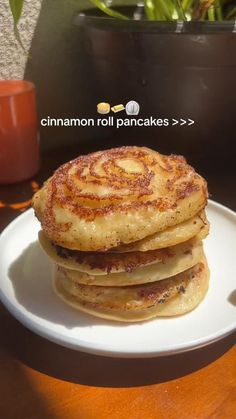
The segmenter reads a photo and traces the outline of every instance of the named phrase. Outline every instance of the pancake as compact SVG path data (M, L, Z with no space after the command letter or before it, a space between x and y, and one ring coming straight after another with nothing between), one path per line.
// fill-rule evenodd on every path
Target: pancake
M117 287L154 282L173 276L190 268L199 262L203 256L203 252L202 241L191 245L189 244L178 247L176 246L175 251L169 251L169 254L166 253L166 258L159 262L127 272L112 273L103 275L94 275L74 270L59 267L59 270L70 280L76 283L88 285L109 286Z
M70 281L59 271L56 272L54 280L54 287L57 294L61 298L68 304L79 310L102 318L127 322L141 321L160 316L172 316L181 315L194 309L202 300L207 292L209 279L209 271L205 257L202 261L190 269L173 277L155 283L143 285L122 288L88 286L75 284Z
M134 242L181 223L195 216L205 207L207 200L207 186L205 180L188 165L183 157L174 155L166 156L145 147L133 147L129 146L102 151L79 157L65 164L56 170L54 174L33 197L33 207L47 237L56 244L65 248L86 251L104 251L120 245Z
M152 250L164 248L168 247L173 246L186 241L201 233L201 239L205 238L209 232L209 223L207 220L205 211L202 211L190 219L183 222L172 227L170 227L163 231L153 234L155 235L148 236L141 240L133 243L118 246L117 248L113 248L112 252L124 253L136 251L144 252Z
M101 252L84 252L67 249L61 247L53 244L48 240L43 231L39 231L39 241L44 250L55 263L68 269L71 269L87 273L93 275L104 275L112 273L127 272L131 272L143 266L155 264L158 262L168 264L174 256L182 258L182 255L187 254L192 248L195 243L201 240L206 236L207 232L202 230L195 238L183 243L168 248L142 252L115 253Z

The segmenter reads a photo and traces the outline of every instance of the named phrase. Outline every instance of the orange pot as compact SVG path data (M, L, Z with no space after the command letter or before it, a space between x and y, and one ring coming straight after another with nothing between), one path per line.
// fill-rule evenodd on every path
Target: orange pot
M38 171L40 162L39 155L39 137L37 123L37 118L35 94L35 87L33 83L22 80L0 80L0 183L3 184L19 182L31 178Z

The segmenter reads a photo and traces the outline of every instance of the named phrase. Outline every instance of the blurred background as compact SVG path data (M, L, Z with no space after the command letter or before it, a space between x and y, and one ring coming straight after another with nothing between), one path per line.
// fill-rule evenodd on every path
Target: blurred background
M79 10L90 5L89 1L67 0L26 0L23 11L23 15L19 25L22 42L28 53L24 53L15 38L13 27L13 21L10 13L8 0L1 0L0 7L0 79L25 78L32 81L36 84L38 110L39 118L49 115L53 117L69 117L73 114L77 114L77 110L71 105L75 92L73 81L76 77L72 62L75 57L74 48L78 34L78 30L72 23L73 18ZM43 128L41 132L41 146L42 150L79 142L82 136L84 140L92 138L95 133L89 131L70 128ZM81 104L85 98L80 97Z
M43 152L56 147L78 146L78 153L128 144L146 145L157 149L162 152L184 154L193 165L200 170L210 169L215 171L234 169L235 149L233 110L236 104L236 96L231 93L236 91L236 79L235 75L236 57L234 53L234 67L231 63L233 44L217 36L208 47L216 70L209 74L210 65L204 70L209 82L207 87L195 66L202 68L206 65L197 61L202 52L202 44L209 42L202 37L195 36L196 62L192 63L188 51L193 50L192 43L188 43L186 35L181 35L182 39L179 46L180 54L170 39L165 46L165 39L159 36L159 45L162 55L161 60L147 77L143 77L143 72L136 67L129 66L134 44L141 55L137 58L144 62L156 53L149 37L140 40L135 34L128 38L129 42L117 36L113 30L105 37L101 31L101 40L95 31L82 32L80 26L73 23L76 16L80 11L92 6L88 0L26 0L23 15L19 25L22 41L28 53L23 52L14 36L12 18L9 11L8 0L2 0L0 6L0 79L23 78L33 81L36 85L39 120L48 116L55 118L90 118L97 116L96 107L98 102L105 101L115 104L126 102L131 99L138 100L141 107L140 117L181 118L191 118L196 121L192 127L144 128L124 128L117 130L112 128L58 127L40 127L41 148ZM200 84L202 90L210 90L210 106L199 93ZM122 54L113 57L109 55L104 59L109 44L113 55L123 46ZM227 74L222 71L221 59L229 64ZM98 85L96 77L103 74L102 84ZM120 4L137 2L124 0L113 3ZM221 54L215 49L216 42L221 45ZM184 71L191 66L191 77ZM189 82L190 78L196 80L195 87ZM126 66L121 65L125 57ZM166 86L161 82L166 78ZM190 61L185 63L186 55ZM95 49L97 54L91 54Z

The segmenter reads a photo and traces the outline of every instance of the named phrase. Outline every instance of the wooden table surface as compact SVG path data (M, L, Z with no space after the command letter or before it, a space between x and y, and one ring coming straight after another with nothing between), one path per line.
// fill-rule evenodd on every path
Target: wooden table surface
M25 328L0 305L0 322L1 328L0 351L0 418L5 419L116 419L207 419L231 419L236 417L236 358L235 333L220 341L201 349L182 354L152 359L115 359L95 356L66 349L39 337ZM236 169L228 173L224 170L224 175L215 173L203 174L208 178L210 192L213 199L236 210ZM41 184L59 164L73 157L81 151L76 149L53 151L43 157L41 171L34 179ZM27 200L32 196L31 182L29 181L16 185L0 187L0 200L6 204L10 204ZM7 207L0 208L0 227L1 231L20 211Z

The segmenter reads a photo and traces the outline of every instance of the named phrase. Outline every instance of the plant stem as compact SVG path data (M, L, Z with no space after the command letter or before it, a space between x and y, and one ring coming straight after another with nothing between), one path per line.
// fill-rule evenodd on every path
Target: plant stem
M172 21L176 19L186 20L190 15L192 19L203 20L207 19L212 22L216 20L221 21L224 19L233 19L236 14L236 7L234 7L226 14L223 7L225 4L225 0L197 0L199 1L191 0L144 0L146 18L150 20L167 21L165 20ZM115 18L128 20L129 17L113 9L106 5L105 0L90 0L90 2L108 16ZM22 4L23 0L9 0L9 2L15 2L20 1Z
M156 18L155 10L155 6L152 0L146 0L145 3L145 11L146 15L149 20L155 20Z
M163 12L159 3L159 0L153 0L154 5L155 15L156 20L165 21L167 20L164 13Z
M173 20L172 17L172 5L173 7L172 1L162 0L156 0L156 8L160 8L159 9L164 16L165 16L167 20Z
M110 16L115 18L128 20L129 18L126 16L112 9L107 6L106 5L103 1L97 0L90 0L91 4L92 3L98 8L106 14Z
M157 20L162 21L162 20L166 20L165 16L162 13L160 9L159 4L157 4L158 2L158 0L154 0L153 3L155 14L156 21Z
M174 1L176 4L176 8L178 15L179 19L184 20L186 20L186 18L182 4L180 0L176 0Z
M216 4L215 6L217 19L220 21L222 21L222 10L220 0L215 0L215 4Z
M215 21L215 13L214 6L210 6L208 10L208 17L209 21Z
M193 1L194 0L182 0L182 7L185 12L189 10L191 8Z
M235 15L236 18L236 5L231 11L230 10L226 16L226 19L230 19L231 18Z
M24 52L25 54L26 52L26 51L21 39L21 37L17 26L21 17L23 9L24 1L25 0L9 0L9 4L13 18L14 22L14 34L16 39Z
M207 12L205 11L207 10L205 10L202 15L200 19L200 21L204 21L206 17Z

